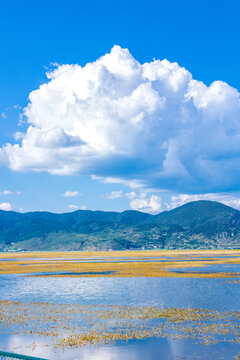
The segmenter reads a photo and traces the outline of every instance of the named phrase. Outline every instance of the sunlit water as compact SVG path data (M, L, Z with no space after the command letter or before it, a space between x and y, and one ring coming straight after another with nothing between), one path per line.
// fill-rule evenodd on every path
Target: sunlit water
M50 302L57 303L100 304L138 306L154 306L186 308L199 308L223 311L240 311L240 284L234 283L229 283L229 279L213 278L156 278L142 277L132 278L98 277L94 278L74 277L30 277L18 275L0 275L0 300ZM196 344L191 340L175 340L167 338L156 339L132 340L127 343L119 342L110 346L100 346L99 348L86 346L81 349L67 349L54 352L46 346L46 339L37 337L14 335L0 335L0 348L6 351L9 350L24 354L33 355L54 360L75 360L79 359L110 360L126 359L130 360L147 359L145 360L200 359L208 360L217 359L231 359L240 352L239 346L227 343L220 343L207 346ZM213 265L205 267L182 269L178 271L228 271L239 272L240 265ZM31 348L26 346L36 340L37 346L33 353Z
M184 308L189 307L228 311L233 310L240 311L240 286L237 284L228 283L226 279L216 278L209 279L193 278L161 278L141 277L133 278L101 277L92 278L76 277L28 277L17 275L0 275L0 300L23 301L32 301L62 303L99 304L139 306L144 306L182 307Z

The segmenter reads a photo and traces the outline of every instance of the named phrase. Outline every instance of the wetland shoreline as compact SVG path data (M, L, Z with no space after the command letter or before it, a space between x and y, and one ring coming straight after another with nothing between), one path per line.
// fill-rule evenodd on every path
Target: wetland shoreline
M103 351L128 351L130 344L136 353L145 343L154 344L164 344L164 357L159 359L167 359L170 351L169 344L181 343L184 347L183 356L187 355L186 359L191 359L190 348L198 349L196 353L204 359L212 359L209 348L220 354L226 352L224 359L238 359L237 348L240 342L240 294L239 289L240 267L240 251L224 250L212 250L208 251L164 251L86 252L63 253L59 252L0 254L0 331L2 340L6 339L4 350L20 350L26 354L45 357L51 359L71 359L71 354L82 354L87 350L96 357ZM20 347L18 339L27 345ZM225 265L231 267L224 272ZM151 359L157 358L157 352Z

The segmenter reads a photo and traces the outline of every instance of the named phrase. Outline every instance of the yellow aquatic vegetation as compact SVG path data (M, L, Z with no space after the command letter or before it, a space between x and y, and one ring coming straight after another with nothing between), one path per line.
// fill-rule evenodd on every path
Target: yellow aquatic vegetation
M149 337L155 338L160 337L170 337L174 339L187 338L205 344L215 343L219 341L227 341L231 343L240 343L240 312L223 312L190 308L185 309L177 308L148 307L144 306L138 307L122 306L63 304L42 303L36 302L28 303L0 301L0 333L8 333L22 335L31 335L44 337L48 345L54 347L80 347L87 345L109 344L118 340L127 341L133 339L143 339Z
M211 265L234 264L240 264L240 251L224 250L198 251L144 251L100 252L75 252L61 253L57 252L39 253L34 253L0 254L0 274L22 274L34 276L38 275L51 276L71 276L98 277L102 276L115 277L134 277L138 276L155 277L192 277L207 278L211 277L220 278L233 277L240 274L232 272L198 272L190 269L196 267L202 267ZM185 272L178 272L179 269L190 268Z
M56 251L40 252L26 252L0 253L0 258L6 259L17 258L21 259L22 258L62 258L77 257L75 258L84 257L90 258L93 257L131 257L150 257L173 256L173 257L180 256L200 256L215 255L219 256L223 255L240 256L240 250L227 250L218 249L214 250L146 250L130 251L126 250L120 251L78 251L60 252Z

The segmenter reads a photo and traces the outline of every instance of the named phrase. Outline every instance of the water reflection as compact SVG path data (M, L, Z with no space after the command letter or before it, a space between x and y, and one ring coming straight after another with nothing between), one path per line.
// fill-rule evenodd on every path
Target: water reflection
M52 360L118 360L122 359L129 360L138 360L142 359L147 360L185 360L202 359L206 360L227 359L233 359L239 351L239 346L233 344L221 343L204 346L194 343L190 340L173 340L168 338L152 339L145 339L140 341L130 340L127 345L123 342L118 342L110 346L100 346L99 348L88 346L78 349L69 349L64 351L61 349L52 350L43 339L34 337L14 335L15 336L6 336L4 335L0 337L0 347L6 351L10 349L14 352L32 356L41 357ZM33 351L29 346L34 341L38 344Z

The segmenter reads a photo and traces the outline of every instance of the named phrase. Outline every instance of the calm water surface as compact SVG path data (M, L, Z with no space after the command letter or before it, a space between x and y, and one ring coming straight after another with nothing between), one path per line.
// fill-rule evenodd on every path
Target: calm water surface
M201 267L188 267L180 269L171 269L170 271L176 272L179 273L189 273L193 272L202 273L217 273L222 272L226 273L231 272L235 274L239 274L239 278L240 276L240 265L238 264L214 264L210 265Z

